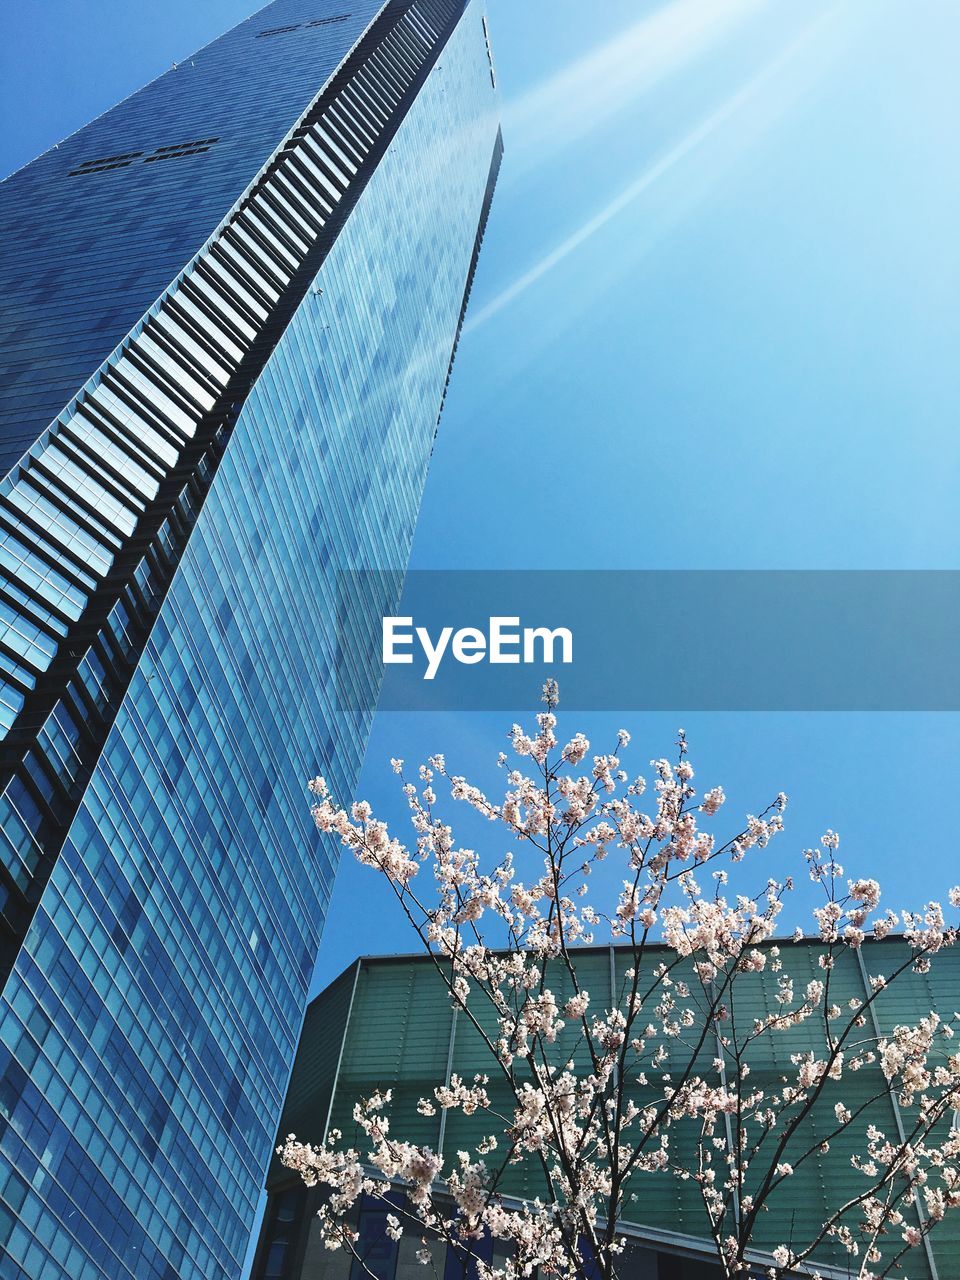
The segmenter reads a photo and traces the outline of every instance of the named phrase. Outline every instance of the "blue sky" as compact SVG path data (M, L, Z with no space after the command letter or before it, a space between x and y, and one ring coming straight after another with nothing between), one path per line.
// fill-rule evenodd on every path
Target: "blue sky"
M489 0L490 24L503 101L505 159L412 554L415 567L957 568L958 405L960 172L953 162L960 95L955 66L960 10L935 0L809 0L793 6L778 0L576 0ZM680 707L675 716L629 716L636 767L669 750L677 724L686 726L704 782L723 782L736 809L756 809L781 788L791 795L787 833L774 857L778 870L830 825L841 831L847 868L884 880L890 902L917 904L957 880L956 852L941 811L960 761L960 726L955 715L705 715ZM44 0L5 12L0 94L4 130L0 171L16 167L259 6L231 0L134 6L113 0ZM360 790L378 808L400 813L386 759L443 749L460 771L486 770L512 717L379 715ZM317 976L324 983L362 951L407 950L408 940L362 868L343 865ZM618 724L599 714L568 724L605 743Z

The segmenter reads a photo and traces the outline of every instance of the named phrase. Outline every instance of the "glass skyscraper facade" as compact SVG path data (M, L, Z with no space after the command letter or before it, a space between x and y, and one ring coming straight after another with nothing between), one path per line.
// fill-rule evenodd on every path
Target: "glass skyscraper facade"
M345 795L355 786L370 717L339 705L336 682L352 687L351 707L370 705L378 676L337 629L338 590L362 591L371 626L395 604L501 153L492 66L482 10L462 0L278 0L0 185L5 310L0 342L0 1031L0 1277L4 1280L153 1280L237 1277L280 1115L335 867L310 825L303 782L322 770Z

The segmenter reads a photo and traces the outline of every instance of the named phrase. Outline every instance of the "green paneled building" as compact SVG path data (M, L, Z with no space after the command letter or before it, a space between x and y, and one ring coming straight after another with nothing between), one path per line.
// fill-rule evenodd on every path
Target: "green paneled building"
M471 1149L490 1128L489 1117L452 1111L427 1118L417 1112L417 1101L454 1072L466 1078L489 1071L491 1100L498 1111L509 1109L506 1088L500 1098L488 1051L466 1018L455 1015L433 962L425 956L360 958L310 1004L279 1132L318 1144L332 1127L353 1135L353 1103L377 1089L392 1089L391 1132L399 1138L426 1144L449 1159L460 1149ZM635 1197L624 1227L632 1243L622 1273L631 1280L703 1280L716 1275L699 1187L670 1175L639 1174L631 1189ZM314 1222L321 1192L307 1189L275 1160L267 1183L269 1199L251 1280L359 1280L363 1270L343 1252L323 1249ZM849 1158L860 1146L852 1129L833 1142L828 1154L811 1156L784 1184L754 1239L759 1251L809 1239L831 1210L864 1188ZM864 1035L875 1036L935 1009L948 1022L960 1006L960 953L950 950L936 956L930 974L906 973L879 996ZM367 1261L380 1280L412 1280L433 1273L415 1262L416 1238L393 1243L383 1234L385 1208L365 1204L356 1223L369 1249ZM900 939L867 945L862 955L845 950L831 979L831 1002L863 1001L869 974L892 973L909 953ZM751 1082L771 1088L789 1068L791 1053L823 1049L822 1024L812 1018L789 1032L761 1039L751 1061ZM960 1280L960 1214L947 1216L928 1241L911 1252L902 1274L913 1280ZM596 1009L616 1000L630 956L624 947L597 947L578 950L577 972ZM872 1121L893 1137L903 1119L876 1065L845 1076L842 1096L851 1110L880 1095L864 1113L862 1128ZM767 971L738 979L736 1016L746 1024L777 1009L777 975ZM784 968L800 990L821 974L819 943L780 943ZM501 1186L506 1196L529 1199L543 1192L532 1163L512 1167ZM857 1263L831 1242L820 1255L823 1277L856 1277ZM671 1154L693 1165L696 1138L693 1125L678 1124L671 1131ZM832 1096L810 1119L803 1149L835 1126ZM462 1266L438 1247L437 1273L449 1280L462 1275ZM709 1037L697 1070L706 1078L715 1073L716 1043ZM687 1048L676 1040L666 1040L673 1070L687 1061ZM548 982L560 1002L571 994L558 967ZM652 1101L654 1094L637 1088L637 1102ZM577 1055L575 1030L569 1029L571 1055ZM943 1039L943 1054L955 1049L956 1041Z

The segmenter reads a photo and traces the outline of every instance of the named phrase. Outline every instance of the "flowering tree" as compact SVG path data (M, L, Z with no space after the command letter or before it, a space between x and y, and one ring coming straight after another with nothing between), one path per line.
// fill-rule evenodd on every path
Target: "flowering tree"
M928 971L935 955L959 936L935 902L918 913L879 913L880 888L874 879L844 880L832 831L804 859L823 900L814 910L817 976L795 991L773 936L792 881L765 878L761 894L727 897L731 866L756 859L783 826L784 795L726 839L712 833L726 797L716 785L698 797L682 731L675 759L653 761L654 797L644 808L645 782L620 767L630 736L621 730L614 753L594 755L580 732L561 747L557 734L556 685L549 681L533 736L514 726L504 796L493 801L435 757L403 785L416 838L404 844L362 803L339 808L321 778L312 783L315 822L386 879L459 1012L475 1028L490 1062L483 1076L445 1079L418 1106L425 1116L442 1109L484 1119L484 1137L451 1162L391 1131L389 1091L356 1102L353 1146L334 1130L318 1147L289 1137L278 1152L287 1166L329 1191L319 1218L325 1243L364 1260L350 1214L363 1193L389 1203L388 1233L417 1233L420 1261L431 1263L430 1240L444 1239L468 1259L484 1235L505 1242L500 1269L477 1261L479 1276L615 1277L625 1248L623 1225L651 1176L693 1183L702 1202L702 1229L725 1276L812 1274L824 1249L844 1251L851 1274L873 1280L897 1270L960 1199L960 1135L950 1122L960 1103L960 1056L948 1052L952 1028L933 1011L881 1035L874 1003L905 974ZM770 1242L763 1217L801 1167L833 1150L850 1152L852 1189L806 1237ZM490 865L458 843L438 812L439 787L505 830L525 862L508 853ZM578 981L578 948L599 938L627 955L617 998L589 993ZM622 893L605 908L586 902L591 873L607 857L622 870ZM904 940L891 973L869 975L861 953L898 929ZM521 1163L534 1166L541 1195L524 1201L504 1194L511 1170ZM773 985L772 1011L750 1017L749 982ZM852 998L838 976L855 962L865 980ZM436 890L421 889L423 864L432 864ZM772 1060L787 1066L750 1075L753 1064Z

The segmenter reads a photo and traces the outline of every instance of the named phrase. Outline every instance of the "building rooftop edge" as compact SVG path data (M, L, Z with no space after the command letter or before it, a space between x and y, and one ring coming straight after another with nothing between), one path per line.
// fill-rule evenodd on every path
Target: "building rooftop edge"
M333 985L358 966L369 966L441 960L441 956L423 951L415 952L388 952L377 954L359 954L324 985L322 989L309 1001L308 1009L325 995ZM797 940L789 935L771 937L755 944L759 949L777 946L825 946L821 938L809 935ZM570 946L570 951L578 955L593 955L605 953L611 950L627 950L631 944L624 942ZM893 931L881 939L867 937L864 945L883 943L902 942L906 940L903 931ZM669 944L658 941L645 944L644 950L659 952L669 950ZM502 954L508 949L493 947L493 952Z

